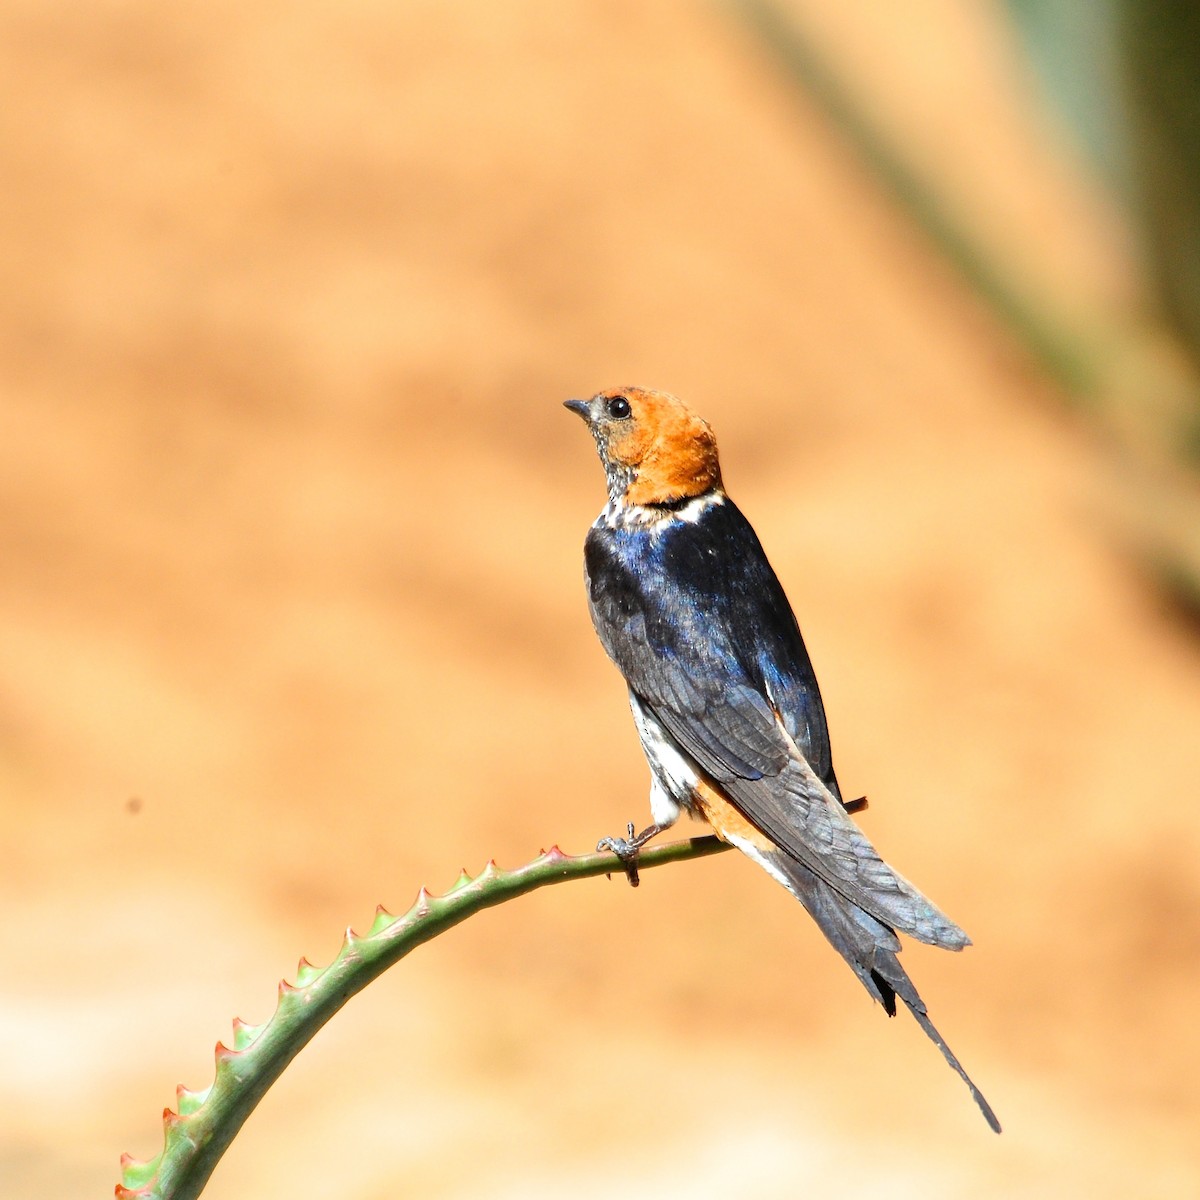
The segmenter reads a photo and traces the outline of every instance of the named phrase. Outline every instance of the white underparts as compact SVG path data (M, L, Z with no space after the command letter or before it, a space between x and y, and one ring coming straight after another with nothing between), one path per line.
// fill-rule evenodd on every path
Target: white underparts
M673 743L655 716L643 706L635 694L629 692L630 704L640 741L652 773L650 796L651 815L655 823L667 827L676 821L682 808L690 808L699 779L694 769Z
M680 805L673 800L664 790L656 777L652 777L649 798L652 822L660 828L666 828L674 824L677 820L681 811Z

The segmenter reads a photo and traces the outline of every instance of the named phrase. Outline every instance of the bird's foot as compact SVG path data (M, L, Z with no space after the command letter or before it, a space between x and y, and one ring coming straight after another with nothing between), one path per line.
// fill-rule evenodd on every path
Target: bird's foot
M639 886L638 858L640 850L644 845L661 831L661 826L653 824L639 834L635 834L635 825L630 821L627 826L627 838L604 837L597 844L597 852L610 851L617 857L629 880L631 886L635 887Z

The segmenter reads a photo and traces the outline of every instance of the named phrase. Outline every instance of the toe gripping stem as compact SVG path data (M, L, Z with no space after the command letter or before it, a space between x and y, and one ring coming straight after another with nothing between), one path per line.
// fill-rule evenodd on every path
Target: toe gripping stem
M597 852L610 851L617 857L632 887L639 886L638 858L640 849L654 837L662 831L663 826L652 824L640 833L635 834L635 825L630 821L627 826L627 834L626 838L614 837L603 837L597 844Z

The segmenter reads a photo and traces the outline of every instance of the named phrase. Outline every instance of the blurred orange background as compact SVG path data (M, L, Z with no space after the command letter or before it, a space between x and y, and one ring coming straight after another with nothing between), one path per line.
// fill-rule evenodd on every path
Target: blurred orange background
M494 858L514 866L555 841L573 853L647 815L648 779L618 678L591 633L581 581L581 541L604 496L591 441L560 400L626 382L674 390L715 424L729 488L755 525L796 607L822 682L843 789L872 798L862 823L889 859L968 929L977 945L960 957L910 946L904 958L941 1028L1006 1124L998 1139L910 1019L884 1020L794 901L737 854L651 872L636 893L619 880L572 884L488 912L408 959L341 1012L268 1095L218 1169L205 1195L472 1196L1112 1196L1196 1192L1200 650L1191 630L1133 568L1103 516L1111 463L1102 447L727 11L693 3L163 4L11 0L0 11L0 794L4 802L0 1190L9 1196L108 1194L123 1150L150 1157L176 1082L203 1088L232 1016L262 1021L299 954L327 962L342 932ZM1135 289L1126 234L1058 132L1038 118L1007 27L991 4L920 0L892 17L864 3L793 6L895 101L888 114L1022 255L1078 291L1119 298Z

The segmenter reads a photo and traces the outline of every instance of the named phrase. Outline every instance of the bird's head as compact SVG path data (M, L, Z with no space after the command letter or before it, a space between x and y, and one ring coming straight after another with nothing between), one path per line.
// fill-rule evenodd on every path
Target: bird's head
M582 417L591 431L607 475L610 499L615 503L642 506L668 505L698 497L722 487L716 440L710 426L672 394L635 387L604 390L588 400L571 399L564 405Z

